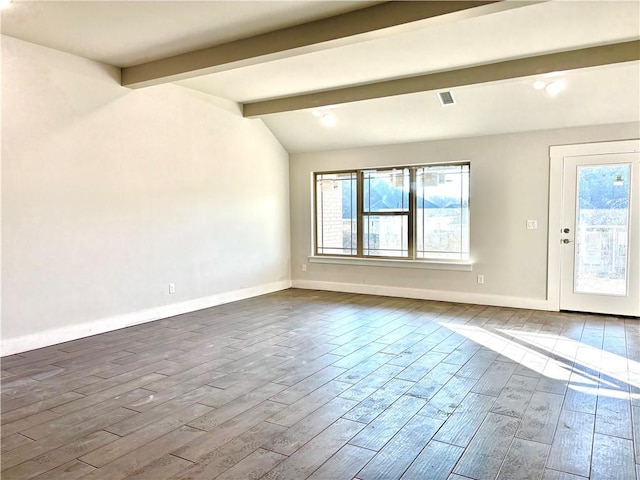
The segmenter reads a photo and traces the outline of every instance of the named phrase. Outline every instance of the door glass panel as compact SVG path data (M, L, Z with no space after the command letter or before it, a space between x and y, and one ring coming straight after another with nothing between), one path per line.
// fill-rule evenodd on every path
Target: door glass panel
M629 208L630 186L630 164L610 164L593 166L578 166L577 174L576 235L574 289L575 293L627 296L628 274Z

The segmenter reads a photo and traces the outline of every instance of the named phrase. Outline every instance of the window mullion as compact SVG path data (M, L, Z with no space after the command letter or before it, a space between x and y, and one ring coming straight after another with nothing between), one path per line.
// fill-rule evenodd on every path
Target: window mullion
M319 215L322 215L322 205L323 207L322 198L322 189L320 189L320 196L321 194L320 202L318 202L318 191L317 187L318 179L318 175L314 173L314 207L316 211L315 220L315 251L317 255L319 250L319 246L321 243L321 238L322 234L318 231L319 225L317 220ZM320 203L320 206L317 204Z
M415 214L416 210L416 197L415 193L416 179L416 167L409 168L410 178L409 203L408 226L408 255L409 259L416 259L416 240L415 242L416 222Z
M357 231L357 257L363 257L363 253L364 249L363 247L364 237L363 219L364 197L364 188L363 171L356 171L357 179L357 185L356 189L357 193L357 223L356 227Z

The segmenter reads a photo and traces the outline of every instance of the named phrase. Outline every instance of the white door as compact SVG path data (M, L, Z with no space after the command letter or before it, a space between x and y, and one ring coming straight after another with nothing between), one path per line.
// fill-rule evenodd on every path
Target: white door
M564 156L562 168L562 197L560 251L560 309L566 310L636 316L640 314L640 155L636 152L573 156Z

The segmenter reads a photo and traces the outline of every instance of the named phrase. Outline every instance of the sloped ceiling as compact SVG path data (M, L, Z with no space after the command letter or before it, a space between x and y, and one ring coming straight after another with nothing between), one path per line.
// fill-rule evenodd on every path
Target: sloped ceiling
M18 0L2 14L2 33L121 67L125 77L151 72L148 85L170 82L246 105L246 114L262 120L289 151L297 152L575 126L640 121L640 48L636 42L640 37L640 3L636 1L459 2L450 13L384 25L369 22L372 15L386 6L380 2L269 1L245 2L124 2L22 2ZM471 67L491 67L501 62L512 68L515 61L560 52L577 52L578 67L562 59L556 72L531 67L487 82ZM416 77L417 89L389 93L386 82ZM532 87L536 81L561 81L565 88L554 97ZM439 73L453 71L469 79L451 84L431 82ZM436 93L451 89L457 104L442 107ZM622 62L607 49L623 44L627 45ZM326 127L316 115L330 112L336 123ZM211 47L204 62L187 53ZM602 46L606 49L596 54L586 49ZM366 100L352 101L373 90ZM234 58L225 62L218 60L224 54ZM131 86L148 89L146 81Z
M134 1L96 1L14 0L10 7L2 12L2 33L20 39L120 67L126 67L256 35L329 16L337 15L378 2L338 1L323 2L289 1Z

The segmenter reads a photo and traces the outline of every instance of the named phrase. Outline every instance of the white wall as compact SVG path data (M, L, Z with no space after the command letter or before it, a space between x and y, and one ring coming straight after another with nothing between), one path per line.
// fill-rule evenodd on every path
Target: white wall
M290 286L289 239L288 154L260 121L243 119L236 106L178 86L168 85L133 91L119 86L118 69L7 37L2 37L2 329L3 355L109 329ZM168 282L175 282L176 294L168 295Z
M516 306L545 309L550 305L546 302L549 168L549 146L555 145L635 138L640 137L640 124L626 124L503 135L292 155L290 163L292 255L292 274L294 287L313 288L509 306ZM471 161L471 257L474 262L473 271L450 271L310 263L308 257L312 251L311 173L315 171L463 160ZM537 219L539 228L535 231L526 229L526 219ZM481 285L476 282L478 273L484 275L485 283ZM306 273L300 268L307 263Z

